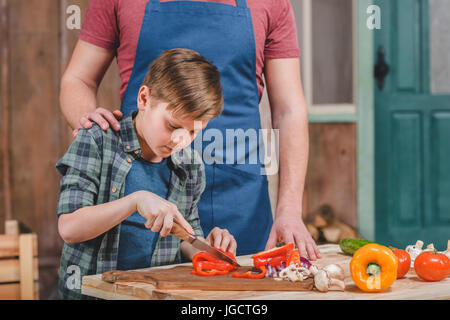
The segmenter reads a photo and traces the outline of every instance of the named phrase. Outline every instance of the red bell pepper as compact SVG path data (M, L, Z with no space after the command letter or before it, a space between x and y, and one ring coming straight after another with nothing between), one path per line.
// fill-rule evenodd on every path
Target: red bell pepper
M289 243L289 244L279 247L257 253L252 256L254 263L254 267L266 266L264 265L269 264L273 267L279 266L283 262L287 262L291 254L294 249L294 243Z
M218 259L211 255L206 252L200 252L193 257L192 261L194 268L191 272L191 274L195 274L205 276L222 275L226 274L230 271L236 269L236 267L229 263L225 261ZM235 260L234 256L230 252L226 252L219 250L222 252L234 260Z
M243 273L234 272L232 275L233 277L238 278L239 278L260 279L265 277L267 271L265 266L261 266L258 268L262 271L258 273L257 273L250 271Z
M198 262L198 264L194 266L194 270L191 271L191 274L201 275L204 276L223 275L229 273L229 270L225 269L209 269L202 263L204 262Z
M286 266L288 266L292 264L298 264L298 266L302 266L301 265L300 255L298 250L293 250L289 256L287 261Z

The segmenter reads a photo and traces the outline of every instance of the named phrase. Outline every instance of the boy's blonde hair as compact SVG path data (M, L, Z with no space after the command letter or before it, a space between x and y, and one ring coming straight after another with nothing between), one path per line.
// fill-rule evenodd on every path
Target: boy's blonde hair
M193 50L176 48L164 51L157 59L152 62L142 84L146 86L150 89L151 95L156 100L168 103L168 109L182 117L188 117L192 119L210 119L219 116L222 111L224 102L222 94L222 89L220 81L220 74L217 68L208 61L201 55Z

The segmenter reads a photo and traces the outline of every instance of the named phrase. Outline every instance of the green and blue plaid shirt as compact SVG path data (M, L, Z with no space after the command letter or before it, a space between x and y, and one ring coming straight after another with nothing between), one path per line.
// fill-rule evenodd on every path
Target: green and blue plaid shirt
M132 121L138 112L136 111L121 120L121 129L117 131L109 129L105 132L95 123L91 129L81 129L66 153L56 164L56 168L62 176L60 187L60 193L57 210L57 215L71 213L83 207L96 205L116 200L124 196L125 180L134 159L141 157L141 150ZM86 275L97 274L116 269L118 253L120 228L120 224L99 236L90 240L74 244L64 243L60 264L59 279L59 294L61 299L87 299L88 297L81 294L81 278ZM198 215L197 204L205 187L205 179L204 166L199 154L189 147L173 154L166 163L170 169L170 183L168 189L167 200L177 205L180 212L192 226L197 236L203 236ZM158 266L181 262L180 245L180 240L171 235L165 237L159 237L151 260L151 266Z

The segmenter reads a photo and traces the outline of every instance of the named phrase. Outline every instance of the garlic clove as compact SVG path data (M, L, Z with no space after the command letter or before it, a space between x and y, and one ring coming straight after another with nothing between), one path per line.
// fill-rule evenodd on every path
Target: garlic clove
M416 248L420 250L422 250L424 242L423 244L423 241L419 240L418 240L415 245Z
M418 240L415 245L410 245L406 247L406 251L410 254L411 259L411 263L410 267L413 268L415 259L421 252L422 254L423 241L419 240Z

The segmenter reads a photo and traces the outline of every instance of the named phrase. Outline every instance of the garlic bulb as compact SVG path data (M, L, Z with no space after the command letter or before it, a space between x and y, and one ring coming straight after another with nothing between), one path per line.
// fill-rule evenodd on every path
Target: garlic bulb
M415 245L410 245L406 247L406 250L409 254L411 258L411 263L410 267L413 268L414 266L414 261L417 256L421 253L422 253L423 241L419 240L418 240Z

